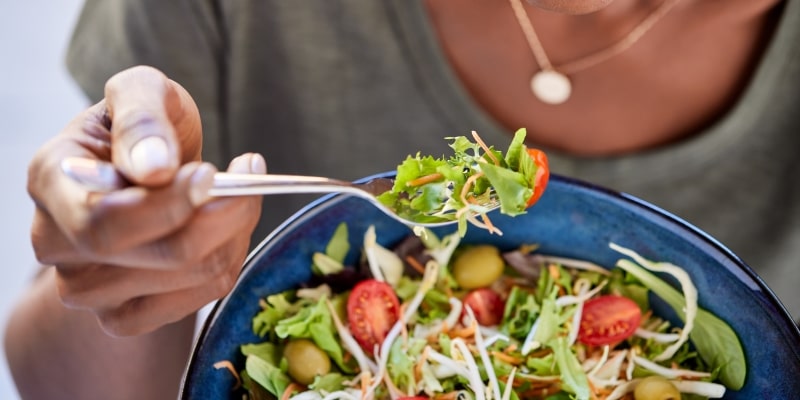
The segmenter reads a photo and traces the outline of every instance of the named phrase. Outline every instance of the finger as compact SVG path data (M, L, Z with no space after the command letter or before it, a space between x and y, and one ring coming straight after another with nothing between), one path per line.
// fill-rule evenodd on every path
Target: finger
M105 262L143 268L168 269L181 269L199 262L232 237L243 232L242 240L249 241L250 234L254 230L260 216L262 203L260 196L245 196L219 199L208 203L198 210L193 217L191 222L186 224L181 230L169 236L128 251L105 258ZM247 153L236 158L230 163L228 171L238 173L265 173L266 164L261 154Z
M246 153L239 156L232 160L228 167L227 172L236 173L265 174L267 170L266 162L263 156L257 153Z
M65 264L57 265L57 285L62 302L67 307L93 310L117 308L133 298L155 295L203 286L212 281L226 278L230 268L237 268L246 250L247 238L237 235L209 254L209 256L189 268L173 271L122 267L106 264L73 265Z
M135 67L119 73L110 78L105 87L106 103L111 121L112 153L112 160L119 171L128 179L138 185L153 186L164 185L174 177L182 160L198 159L201 132L199 113L195 104L185 90L156 69L148 67Z
M72 179L79 183L89 190L101 192L109 192L117 189L121 189L130 185L125 179L116 169L112 163L98 160L79 157L67 157L62 160L60 165L63 172Z
M150 190L142 187L130 187L102 195L87 195L83 207L79 209L82 213L68 220L66 226L60 226L66 235L81 253L89 257L95 256L104 257L136 247L144 243L152 242L180 229L194 214L197 208L208 199L208 190L213 184L213 177L216 170L210 163L191 163L182 167L175 180L171 185L164 188Z
M80 232L91 232L93 236L77 235L77 240L65 240L45 212L38 218L35 227L34 247L38 258L41 262L78 264L84 262L100 263L137 268L168 269L179 270L200 262L221 245L237 234L244 232L243 240L247 241L259 218L262 204L259 196L250 196L220 199L210 202L195 211L180 229L163 237L123 250L127 244L140 239L141 231L148 230L148 236L153 236L153 225L164 222L156 212L151 218L139 216L140 212L117 207L115 211L104 211L98 207L94 208L96 224L82 228ZM250 153L236 158L230 164L229 171L240 173L263 173L266 167L262 156ZM86 245L91 251L83 251L71 243L91 243ZM142 203L167 203L155 198ZM106 233L110 230L125 226L126 230ZM167 206L159 205L158 210L167 210Z
M150 296L137 297L116 308L103 311L97 313L100 324L107 333L117 336L123 336L138 335L150 332L166 324L178 321L209 303L227 295L236 283L245 257L247 246L247 241L236 241L236 245L241 246L236 252L242 255L231 262L230 267L223 274L199 287Z

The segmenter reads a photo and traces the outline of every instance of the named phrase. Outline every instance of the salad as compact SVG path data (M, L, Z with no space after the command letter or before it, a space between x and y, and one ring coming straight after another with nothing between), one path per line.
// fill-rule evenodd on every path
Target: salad
M501 235L500 230L493 226L487 214L491 206L499 203L501 213L511 216L522 214L542 196L549 179L549 167L546 154L540 150L525 147L526 129L519 129L505 153L487 145L476 132L472 132L473 141L463 136L449 138L452 142L450 146L454 152L453 156L439 158L417 155L407 157L397 168L397 173L392 189L378 196L379 201L405 218L419 222L440 222L458 220L459 232L463 237L468 223Z
M534 244L503 251L491 245L462 244L458 233L439 238L429 231L409 237L392 250L379 245L373 227L364 234L362 258L354 267L343 263L349 250L348 226L341 224L333 235L324 253L316 253L310 261L315 278L305 286L260 299L261 310L252 320L252 329L261 341L240 346L246 365L239 371L227 360L216 364L233 372L246 399L493 399L636 399L701 399L722 397L727 389L741 389L746 371L743 352L737 336L725 322L697 306L698 294L688 274L677 265L650 261L614 242L609 246L621 256L612 270L585 261L540 254ZM649 301L651 292L674 309L684 325L674 326L651 311ZM662 280L656 273L676 279L680 290Z

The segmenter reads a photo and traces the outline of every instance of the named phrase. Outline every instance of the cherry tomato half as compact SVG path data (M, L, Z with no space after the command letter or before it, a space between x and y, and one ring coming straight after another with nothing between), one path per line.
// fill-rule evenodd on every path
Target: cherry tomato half
M627 297L615 295L605 295L588 300L584 303L578 336L578 340L584 344L597 346L616 343L631 336L639 326L641 319L641 311L636 303Z
M505 305L503 300L499 294L493 290L488 288L480 288L470 292L463 298L464 310L468 305L472 310L478 323L483 326L494 326L501 323Z
M528 155L533 159L538 168L536 174L534 191L527 203L528 208L529 207L536 203L544 192L549 180L550 172L548 160L546 155L542 150L528 148L527 151Z
M347 309L349 328L356 341L369 354L373 354L376 346L380 346L391 328L398 321L400 310L399 300L389 284L373 279L369 279L360 282L353 289L347 301Z

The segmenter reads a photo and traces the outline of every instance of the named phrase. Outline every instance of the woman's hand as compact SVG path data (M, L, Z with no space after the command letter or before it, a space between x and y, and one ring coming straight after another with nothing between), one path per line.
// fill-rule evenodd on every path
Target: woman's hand
M250 236L260 215L261 198L249 197L209 200L207 193L216 170L212 165L199 162L202 143L201 123L196 106L187 92L158 71L147 67L136 67L117 74L107 82L105 99L82 113L66 127L64 131L41 148L29 166L28 190L36 205L31 235L35 253L40 262L55 266L57 287L64 306L93 312L106 332L118 336L143 334L186 317L209 302L227 294L236 280L248 250ZM96 181L94 186L117 186L113 190L99 193L65 175L62 169L62 161L72 157L94 160L80 165L85 169L77 173ZM245 154L232 161L228 171L242 173L266 173L266 165L261 155ZM116 170L122 178L101 171Z

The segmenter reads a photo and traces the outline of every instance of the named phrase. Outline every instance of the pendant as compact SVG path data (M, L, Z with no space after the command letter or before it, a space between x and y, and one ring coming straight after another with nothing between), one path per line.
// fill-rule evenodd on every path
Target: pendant
M534 75L531 81L531 89L534 95L540 100L545 103L557 105L563 103L568 100L571 94L571 82L567 76L554 70L541 70Z

